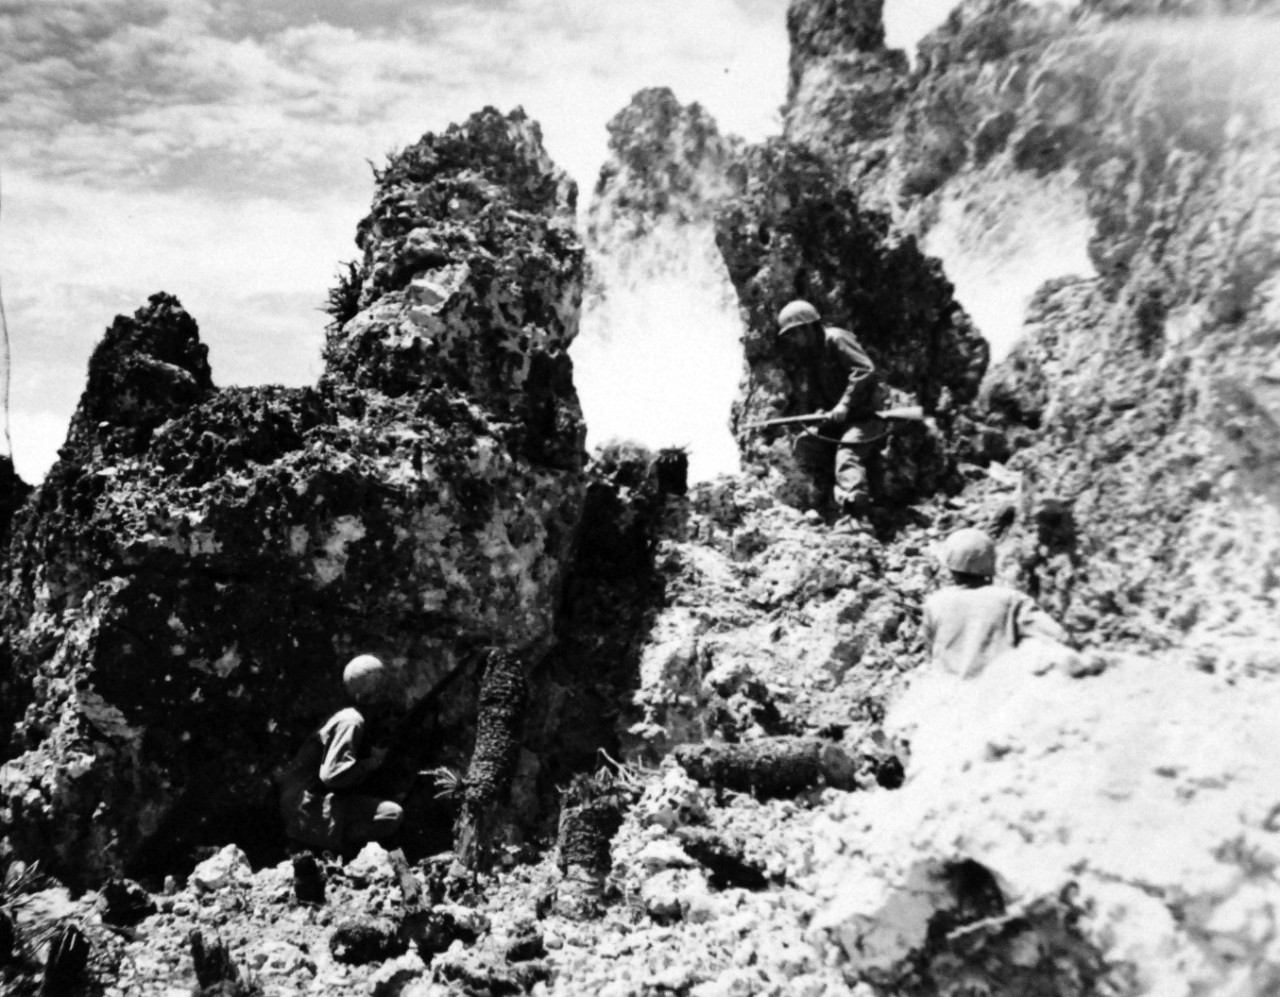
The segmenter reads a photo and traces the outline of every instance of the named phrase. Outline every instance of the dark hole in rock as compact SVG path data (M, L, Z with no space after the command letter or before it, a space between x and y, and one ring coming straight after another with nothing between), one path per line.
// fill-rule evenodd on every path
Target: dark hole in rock
M324 904L326 891L326 882L323 870L314 855L309 852L303 852L292 856L295 898L301 903Z
M1054 498L1045 498L1040 502L1035 514L1035 519L1039 542L1052 551L1068 550L1075 546L1077 538L1077 532L1074 514L1070 503Z
M14 922L11 914L6 910L0 908L0 965L6 965L12 961L16 934Z
M102 912L102 919L109 924L124 926L132 925L157 911L156 905L150 894L137 883L126 879L113 879L106 883L101 892L104 906Z
M657 489L661 494L680 496L686 494L688 487L688 454L685 450L677 448L668 448L660 451L653 465L656 476Z
M905 770L902 762L895 754L879 761L874 770L874 774L877 785L884 789L895 790L901 787L905 779Z
M940 877L946 882L954 897L954 904L951 908L938 911L930 921L926 944L928 948L945 947L949 935L957 928L987 918L1002 915L1006 908L1004 896L992 872L980 863L969 858L945 866Z
M706 829L685 827L678 829L677 834L683 849L688 855L707 869L709 883L714 889L740 888L750 890L759 890L770 886L770 879L762 863L745 856L741 843L735 842Z

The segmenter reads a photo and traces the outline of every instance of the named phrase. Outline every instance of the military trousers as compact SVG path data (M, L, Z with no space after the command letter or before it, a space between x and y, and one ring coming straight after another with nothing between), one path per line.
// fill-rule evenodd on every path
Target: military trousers
M830 494L837 506L844 512L863 505L871 498L870 472L884 443L884 437L865 441L866 430L863 425L855 425L842 433L839 439L824 432L801 434L796 440L794 453L797 464L814 482L823 493Z

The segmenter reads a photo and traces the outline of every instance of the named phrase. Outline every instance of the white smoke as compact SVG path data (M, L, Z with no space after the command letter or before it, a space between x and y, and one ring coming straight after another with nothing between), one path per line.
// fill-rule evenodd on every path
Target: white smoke
M1222 142L1240 145L1243 167L1229 175L1228 207L1250 204L1256 225L1271 210L1269 193L1256 188L1257 178L1270 176L1252 160L1275 148L1280 124L1280 65L1273 56L1280 42L1280 25L1273 20L1245 16L1123 20L1101 25L1087 38L1113 68L1116 89L1106 99L1134 101L1135 112L1173 135L1182 127L1206 136L1220 130ZM1093 231L1083 189L1070 168L1041 178L1013 171L997 159L985 170L955 179L942 190L937 219L921 242L927 253L940 258L961 302L991 345L993 360L1004 358L1021 334L1028 301L1042 283L1060 277L1097 275L1086 250ZM1066 113L1070 108L1054 106L1055 113Z
M589 298L583 309L581 331L571 350L575 364L575 378L589 430L591 448L616 439L633 441L654 449L671 446L689 447L691 482L739 470L737 450L727 424L743 366L740 340L743 332L736 297L716 247L710 223L686 225L664 222L617 256L598 252L591 262L602 294Z
M922 242L925 252L942 260L947 277L955 284L955 295L990 345L993 363L1005 358L1020 336L1031 295L1048 280L1070 276L1092 277L1096 273L1086 250L1093 228L1087 209L1084 192L1068 170L1041 179L1025 173L982 173L954 181L943 192L937 220Z

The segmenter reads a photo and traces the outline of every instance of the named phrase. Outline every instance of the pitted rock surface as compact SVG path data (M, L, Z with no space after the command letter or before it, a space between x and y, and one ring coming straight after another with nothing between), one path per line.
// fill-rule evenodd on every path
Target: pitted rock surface
M194 320L169 295L157 295L132 318L118 318L91 361L89 380L60 461L17 517L5 597L10 688L24 693L4 705L14 732L0 788L0 814L15 849L74 879L167 870L197 845L235 838L259 855L280 843L271 773L338 701L340 663L354 652L375 649L396 669L407 701L423 694L477 644L536 646L550 634L559 579L581 504L582 425L565 349L575 333L583 257L572 225L573 187L541 150L537 127L522 115L487 111L394 157L382 173L372 214L360 229L366 256L360 311L331 327L325 374L317 388L214 389ZM458 763L466 747L447 732L470 728L475 690L461 682L440 705L435 760Z

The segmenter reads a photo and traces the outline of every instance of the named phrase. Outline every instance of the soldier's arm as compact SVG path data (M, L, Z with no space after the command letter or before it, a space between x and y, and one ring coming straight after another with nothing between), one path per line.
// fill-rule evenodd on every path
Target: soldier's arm
M854 406L860 392L867 381L874 377L876 369L874 364L858 342L851 336L842 336L834 341L841 363L847 370L847 384L842 396L832 411L839 418L841 411L845 418Z
M1029 639L1039 639L1069 646L1069 640L1065 629L1031 599L1023 595L1019 602L1015 617L1016 638L1019 643Z

